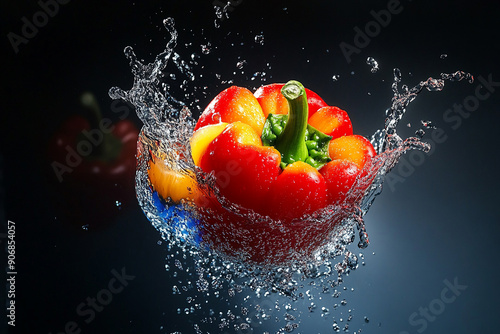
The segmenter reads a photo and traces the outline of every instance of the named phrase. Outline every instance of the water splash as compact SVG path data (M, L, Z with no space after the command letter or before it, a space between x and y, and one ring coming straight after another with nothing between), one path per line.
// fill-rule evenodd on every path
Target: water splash
M371 65L371 71L372 73L376 73L379 69L379 65L377 61L372 57L368 57L366 61L366 65L367 63L370 67Z
M216 28L220 28L220 23L226 19L229 19L229 11L235 10L233 6L239 4L239 2L229 1L225 3L224 3L220 1L216 1L213 3L220 3L214 5L214 9L216 17L214 21L214 25Z
M401 70L394 68L393 95L390 106L386 111L385 127L375 133L371 140L378 154L365 168L365 176L358 179L348 195L345 203L359 203L355 208L344 205L326 207L295 224L296 230L289 230L279 222L274 222L255 213L249 213L255 232L250 234L262 236L256 242L265 248L283 240L266 240L265 236L272 235L299 240L303 233L318 236L307 240L311 245L291 254L274 254L279 258L284 255L291 259L285 266L270 262L261 264L246 260L245 254L232 254L230 240L246 241L244 236L228 233L229 229L223 229L222 235L215 230L206 229L200 234L197 209L190 201L177 204L163 200L152 187L148 175L149 164L152 159L160 159L177 175L195 180L203 192L214 194L226 209L241 216L243 211L218 195L213 175L204 173L193 165L189 145L195 122L185 103L172 97L165 79L178 80L173 76L163 77L170 60L186 81L194 81L196 77L190 66L173 50L178 42L173 19L167 18L164 24L171 37L164 50L151 64L142 64L130 46L123 50L130 64L134 78L133 86L128 92L114 86L109 92L111 98L125 100L133 104L143 125L138 143L136 184L137 198L146 216L160 233L170 253L166 266L178 280L179 284L172 287L173 294L189 294L185 300L191 305L183 310L185 314L193 314L201 310L206 314L194 327L197 332L206 324L217 324L222 330L232 324L241 330L246 330L254 323L269 319L272 313L282 309L287 311L284 319L287 323L278 331L283 333L295 330L299 325L289 313L294 310L290 302L305 298L314 299L309 289L304 292L306 283L324 292L334 288L333 299L341 295L335 288L342 284L344 275L358 268L360 258L346 248L355 241L357 231L359 248L363 249L369 246L367 229L363 218L382 189L385 177L405 152L412 149L429 150L430 146L421 140L421 135L404 139L399 136L396 129L408 106L424 90L441 91L446 81L474 80L470 74L460 71L449 74L443 73L438 79L428 78L412 88L402 84ZM258 299L274 294L286 298L264 308L261 303L254 305L251 317L249 307L242 307L238 314L231 311L217 313L202 306L203 301L213 296L219 297L225 294L230 298L241 296L251 290ZM366 61L375 73L379 64L372 58ZM211 53L211 43L200 46L203 54ZM341 328L335 319L332 330L340 332ZM214 237L210 243L203 239L211 232ZM422 121L423 127L432 128L431 121ZM231 222L219 216L218 220L231 226ZM241 61L236 65L241 70L247 61ZM254 77L265 76L265 72L255 72ZM248 294L242 301L248 302L252 299ZM345 299L340 302L341 307L346 304ZM331 78L335 81L340 77L336 75ZM213 224L217 228L225 224ZM317 233L321 229L328 233Z
M201 45L201 49L202 53L206 55L210 54L211 50L211 43L209 42L205 45Z
M264 35L262 34L258 35L256 35L254 39L255 43L262 45L264 45Z
M164 19L164 25L170 34L171 38L167 45L165 50L157 56L154 62L146 65L139 61L132 47L128 46L124 51L126 57L129 61L134 78L134 85L128 92L116 87L111 88L109 92L110 97L114 99L122 99L131 103L136 107L136 111L138 116L143 123L147 133L159 138L168 136L176 125L173 120L179 119L178 105L183 104L172 98L170 94L161 88L160 80L163 76L163 71L174 54L173 50L177 43L178 34L174 27L174 21L172 18Z
M243 69L244 67L247 63L247 61L245 60L240 60L242 61L238 61L236 65L237 68L239 69Z

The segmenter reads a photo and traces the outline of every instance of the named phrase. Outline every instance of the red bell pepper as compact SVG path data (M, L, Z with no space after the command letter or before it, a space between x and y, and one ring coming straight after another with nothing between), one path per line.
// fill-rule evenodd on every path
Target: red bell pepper
M346 193L367 161L376 155L373 147L369 141L359 135L352 135L352 125L346 112L337 107L326 106L316 94L303 88L301 84L293 81L286 85L274 84L259 88L256 93L257 99L246 89L233 86L220 93L210 104L201 116L195 128L200 133L196 133L192 142L193 149L201 150L199 161L194 161L206 172L213 171L222 195L233 202L261 213L271 215L274 219L291 218L299 218L331 203L339 204L343 199L341 194ZM275 115L272 110L284 115L282 102L271 103L278 87L283 91L282 98L288 99L289 109L289 116ZM265 208L262 203L268 204L275 201L279 203L298 203L290 206L292 210L281 210L281 214L273 213L273 209ZM218 131L212 137L203 135L201 130L208 125L218 126ZM307 110L311 104L316 111L310 118ZM293 184L297 187L297 191L284 191ZM267 112L267 123L262 127L264 116ZM307 90L313 98L305 98ZM257 138L260 133L262 137L262 142ZM300 161L308 164L293 164ZM335 196L326 193L339 193ZM283 172L276 165L281 165ZM224 125L223 121L232 125ZM238 126L233 122L241 122ZM310 124L317 126L315 130ZM328 192L320 189L328 188Z
M284 84L275 84L259 88L254 96L248 89L233 86L220 93L208 106L199 118L191 143L193 162L207 173L211 173L217 185L218 197L203 193L192 196L201 209L205 241L215 248L236 256L244 255L257 262L270 257L283 259L291 247L295 251L320 245L328 231L325 226L316 229L308 235L303 233L307 228L298 228L311 214L332 204L341 204L366 163L375 155L375 150L368 140L352 134L352 126L346 112L336 107L327 106L321 98L295 80ZM166 199L179 192L179 187L186 187L186 183L181 182L166 189L162 188L161 196ZM284 228L265 223L253 224L252 219L264 219L268 216ZM162 183L150 173L150 179L154 189L160 189ZM256 218L251 212L259 213L261 218ZM286 109L280 98L287 101ZM282 92L276 96L277 88ZM315 112L310 116L309 108ZM339 219L346 217L338 215Z

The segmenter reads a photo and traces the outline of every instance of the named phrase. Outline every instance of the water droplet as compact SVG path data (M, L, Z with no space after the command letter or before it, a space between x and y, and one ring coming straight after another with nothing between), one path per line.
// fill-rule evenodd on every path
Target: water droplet
M347 266L352 270L356 269L358 265L358 260L355 254L350 252L347 252L345 259Z
M336 323L338 322L334 322L332 326L333 330L336 332L340 332L340 328L338 324Z
M223 17L222 8L222 7L216 5L215 7L214 5L215 14L218 19L221 19Z
M474 77L469 73L468 73L461 71L455 71L457 72L446 74L448 73L441 73L441 79L443 80L456 81L466 80L470 83L473 83L474 81Z
M358 246L359 248L364 249L368 247L369 243L369 239L368 234L366 231L366 226L363 219L361 215L356 215L353 217L356 222L356 226L358 230L359 239Z
M366 61L366 62L370 67L371 65L371 71L372 73L376 73L379 69L379 65L377 61L372 57L368 57Z
M428 129L436 129L436 126L433 125L432 121L428 120L421 120L421 122L422 126L423 126Z
M238 61L236 65L236 66L238 69L242 69L247 63L247 61L245 60L241 60L243 61Z
M400 69L398 68L394 68L393 73L394 77L394 81L397 83L399 83L401 80L402 75Z
M204 291L208 291L209 285L209 284L205 279L201 278L196 281L196 284L198 291L202 292Z
M207 55L208 54L211 52L211 43L209 42L205 45L201 44L201 51L202 53Z
M440 79L429 78L427 81L421 83L421 85L425 86L427 90L432 91L441 91L444 87L444 80Z
M264 35L260 34L262 35L256 35L254 39L255 41L255 43L262 45L264 45Z
M415 131L415 135L419 138L420 138L420 139L424 137L425 133L426 132L422 129L419 129Z

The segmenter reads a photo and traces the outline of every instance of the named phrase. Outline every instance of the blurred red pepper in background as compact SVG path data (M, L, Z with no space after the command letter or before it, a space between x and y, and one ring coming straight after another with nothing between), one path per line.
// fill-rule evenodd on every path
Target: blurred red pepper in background
M114 124L110 119L102 117L99 107L95 98L91 93L83 93L82 98L82 104L93 114L88 120L78 115L73 116L64 122L50 140L48 154L50 161L51 173L57 190L62 196L62 208L65 219L84 228L102 227L110 223L122 207L132 202L135 197L135 173L136 161L135 156L137 139L139 131L133 122L127 119L122 119Z

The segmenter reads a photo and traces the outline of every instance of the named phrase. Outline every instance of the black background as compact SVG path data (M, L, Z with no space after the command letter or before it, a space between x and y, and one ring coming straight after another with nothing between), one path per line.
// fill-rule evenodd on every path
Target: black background
M474 74L475 83L448 82L443 92L424 92L410 107L400 130L405 136L412 135L421 119L431 119L447 136L413 169L396 168L393 175L405 177L387 184L365 219L372 243L364 252L366 264L345 279L347 305L333 311L333 304L340 302L327 297L315 302L332 310L327 320L307 311L308 300L295 305L304 309L298 333L331 333L333 317L346 323L346 309L353 309L352 332L361 327L364 333L418 333L469 333L494 332L497 325L498 239L498 134L500 86L454 129L443 117L446 110L474 95L482 77L500 81L498 29L499 6L487 1L400 1L401 11L347 62L339 46L342 42L354 45L355 27L362 29L374 19L371 13L387 8L388 1L240 1L216 29L212 1L72 1L59 7L58 13L15 53L7 37L10 31L20 35L24 16L30 20L41 8L36 1L2 1L2 116L1 147L2 233L6 233L7 219L16 222L16 329L21 333L60 333L68 321L76 321L82 333L174 333L193 333L197 318L177 314L177 309L186 307L186 295L172 295L172 286L178 279L164 269L168 252L130 193L121 193L119 200L130 203L76 219L64 210L64 197L55 183L46 152L49 139L63 121L81 110L78 100L81 92L91 90L99 100L105 117L116 119L107 92L113 86L130 89L133 78L122 49L131 44L140 58L150 62L164 47L169 37L161 22L165 17L174 17L179 35L176 51L187 61L193 52L200 56L194 69L197 87L206 86L187 101L191 106L203 108L226 84L219 82L216 73L240 86L257 87L262 83L249 79L255 71L266 72L267 83L298 79L329 102L348 110L356 132L368 136L383 125L384 111L390 104L393 67L401 68L404 82L411 86L439 73L461 70ZM115 269L136 277L88 325L75 311L77 306L106 287ZM455 281L468 287L424 328L409 322L410 315L440 298L446 280ZM275 331L280 325L271 320L247 332ZM380 70L373 75L365 61L370 55L380 63ZM183 91L172 81L172 94L182 99ZM204 56L200 47L210 41L212 52ZM235 67L239 60L246 60L243 74ZM264 34L264 46L254 42L254 36ZM131 112L129 118L140 127L140 120ZM209 300L217 310L218 299ZM341 75L338 81L332 81L332 75Z

